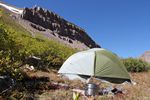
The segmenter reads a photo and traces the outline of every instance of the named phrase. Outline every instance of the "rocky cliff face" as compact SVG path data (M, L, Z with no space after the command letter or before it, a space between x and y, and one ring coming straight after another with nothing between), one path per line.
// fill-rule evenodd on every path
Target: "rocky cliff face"
M149 63L150 63L150 51L146 51L146 53L145 51L143 55L142 53L142 57L141 55L140 59Z
M67 21L56 14L52 12L39 7L36 7L32 8L26 8L23 10L23 14L20 16L24 19L29 21L33 23L34 24L30 24L32 27L40 31L52 30L51 31L50 35L51 33L52 35L60 37L63 40L67 39L65 37L69 38L68 41L71 44L73 44L74 41L78 41L80 42L89 48L100 47L100 46L95 43L88 35L85 31L85 30L82 29L74 24Z

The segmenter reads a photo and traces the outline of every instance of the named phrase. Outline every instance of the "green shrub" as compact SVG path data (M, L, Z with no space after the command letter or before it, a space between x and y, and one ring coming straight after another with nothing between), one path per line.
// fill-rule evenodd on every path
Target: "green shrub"
M149 64L139 59L133 58L129 58L121 60L123 61L123 63L129 72L139 72L148 71L149 67Z
M0 19L0 75L6 75L6 74L18 80L18 79L22 78L22 74L20 73L21 71L19 70L22 65L26 64L28 58L32 56L35 56L41 58L40 64L38 66L34 66L35 68L40 69L54 68L58 69L67 58L75 52L75 50L68 47L59 43L58 42L53 40L49 40L43 37L38 35L39 36L32 37L31 33L30 33L14 21L10 18L8 14L4 13L3 12L3 16Z

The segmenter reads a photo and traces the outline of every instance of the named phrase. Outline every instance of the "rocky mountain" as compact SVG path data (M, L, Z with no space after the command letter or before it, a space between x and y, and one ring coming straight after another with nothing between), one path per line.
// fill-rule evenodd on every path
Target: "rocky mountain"
M49 39L58 41L59 42L69 46L76 49L81 50L87 49L90 48L100 47L99 45L95 43L95 42L88 34L85 30L78 26L66 20L55 13L51 11L44 9L40 7L36 6L32 8L24 8L24 9L13 7L15 6L8 5L4 3L0 2L0 7L3 7L7 12L11 13L10 16L24 28L30 32L33 37L36 35L41 35Z
M67 21L58 15L52 12L47 10L40 7L34 6L36 7L30 8L24 8L22 15L21 13L21 18L30 22L33 22L29 24L31 25L30 26L37 30L41 32L44 32L48 34L46 36L51 38L53 37L57 37L57 40L66 44L68 44L73 47L80 49L92 48L97 47L101 47L95 43L88 35L83 29L74 24ZM52 35L54 36L49 36ZM50 31L47 31L48 30Z
M140 57L140 59L149 63L150 63L150 51L147 51L143 53Z

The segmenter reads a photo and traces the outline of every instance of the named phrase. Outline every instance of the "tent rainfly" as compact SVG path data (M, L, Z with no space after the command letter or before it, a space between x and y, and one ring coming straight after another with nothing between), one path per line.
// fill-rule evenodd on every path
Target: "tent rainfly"
M120 60L120 58L115 54L105 49L99 48L95 48L93 49L89 49L89 50L76 53L67 59L62 66L58 72L58 73L63 74L67 76L71 76L70 79L71 77L78 78L82 78L80 77L88 78L92 76L96 78L108 81L114 83L122 83L126 81L131 82L130 77L126 69Z

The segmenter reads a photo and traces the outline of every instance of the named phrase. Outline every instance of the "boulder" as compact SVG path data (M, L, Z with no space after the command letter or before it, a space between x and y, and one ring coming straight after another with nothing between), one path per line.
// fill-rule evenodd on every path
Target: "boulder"
M8 90L14 85L14 80L7 76L0 76L0 93L6 92Z

